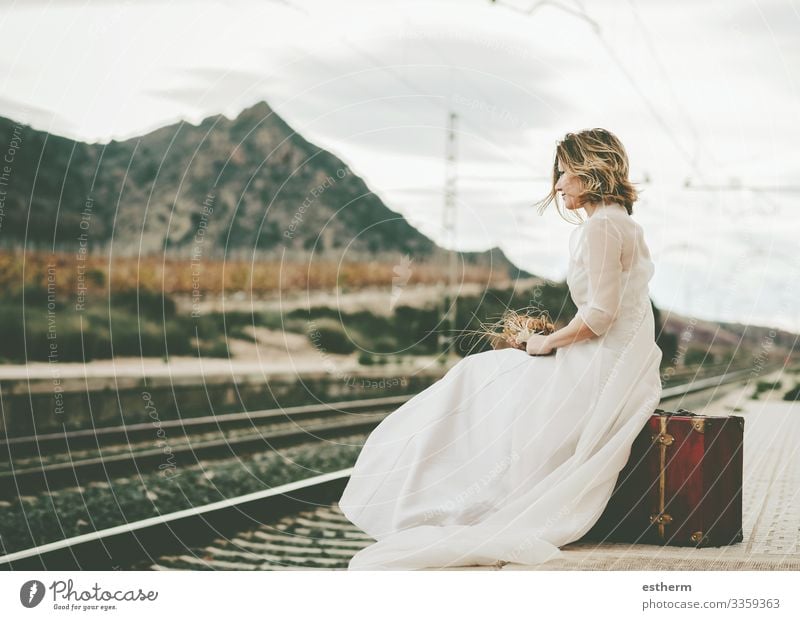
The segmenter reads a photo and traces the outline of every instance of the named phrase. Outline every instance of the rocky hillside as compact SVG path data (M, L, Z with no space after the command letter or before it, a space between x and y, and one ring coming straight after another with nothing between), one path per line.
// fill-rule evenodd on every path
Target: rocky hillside
M394 253L409 254L419 261L442 254L436 245L383 203L339 158L302 138L263 102L241 112L233 121L222 115L210 116L196 126L182 121L133 139L102 144L89 144L49 134L0 117L0 144L17 144L10 171L0 229L0 247L74 251L81 247L93 253L107 251L113 242L114 255L163 253L215 257L259 254L302 259L311 252L368 260ZM462 259L469 263L487 263L517 273L497 248L485 253L464 253Z

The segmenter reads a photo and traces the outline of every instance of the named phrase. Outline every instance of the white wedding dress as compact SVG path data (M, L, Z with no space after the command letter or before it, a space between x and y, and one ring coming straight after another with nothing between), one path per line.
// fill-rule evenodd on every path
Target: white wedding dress
M659 403L662 390L659 369L662 353L655 343L654 319L647 285L655 270L640 226L619 203L603 204L571 233L567 284L579 314L597 337L560 348L551 356L532 356L519 349L490 350L462 358L440 379L383 419L366 440L338 505L349 520L377 541L354 555L348 569L398 570L493 564L500 561L535 565L564 554L557 548L582 537L598 519L609 500L619 472L629 457L631 444Z

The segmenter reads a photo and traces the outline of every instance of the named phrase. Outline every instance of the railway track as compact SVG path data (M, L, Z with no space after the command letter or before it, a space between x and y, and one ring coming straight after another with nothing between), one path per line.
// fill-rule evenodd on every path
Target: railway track
M0 557L0 568L8 570L131 569L173 570L178 569L242 569L246 570L329 569L345 568L352 554L373 541L349 523L336 506L352 469L345 469L231 499L67 539ZM751 370L739 370L715 377L709 377L664 389L661 405L686 407L693 396L711 400L750 374Z
M351 468L283 485L270 489L116 527L43 545L32 549L0 557L0 569L11 570L131 570L144 566L153 566L161 556L196 557L190 550L217 540L230 540L234 537L264 532L264 514L275 520L274 532L281 533L289 528L280 526L284 517L308 512L323 506L329 506L342 494ZM298 557L293 547L301 545L307 549L315 547L315 537L307 533L289 531L283 535L289 539L290 557ZM362 533L358 542L368 544Z
M0 454L9 455L6 462L0 461L0 500L11 500L18 497L110 480L143 472L156 471L165 460L165 444L169 449L170 459L189 465L211 460L234 459L246 455L324 439L334 439L344 435L370 431L389 413L410 399L413 394L380 398L358 400L166 421L62 432L0 439ZM697 371L670 376L673 382L688 378L698 379ZM713 365L702 372L707 374L718 369Z
M152 472L165 462L164 445L168 446L170 458L187 466L210 460L234 459L248 454L369 431L377 425L386 415L412 396L401 396L217 416L181 421L163 422L160 426L166 439L160 446L155 426L145 424L0 440L0 453L9 454L9 459L0 470L0 501L22 496L126 476L145 471Z

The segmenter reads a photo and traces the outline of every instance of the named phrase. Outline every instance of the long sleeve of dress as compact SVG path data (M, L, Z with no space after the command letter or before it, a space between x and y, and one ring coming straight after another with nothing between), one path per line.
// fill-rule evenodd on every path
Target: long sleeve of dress
M622 232L614 222L608 218L591 218L585 223L584 244L583 253L588 282L588 302L577 309L578 313L590 329L599 336L605 333L611 325L619 308L621 299L622 261Z

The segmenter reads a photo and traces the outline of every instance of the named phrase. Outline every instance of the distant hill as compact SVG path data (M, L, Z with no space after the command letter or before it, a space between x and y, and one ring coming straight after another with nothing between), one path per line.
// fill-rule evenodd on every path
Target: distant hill
M0 144L8 144L14 137L18 145L9 179L0 234L0 247L76 251L81 241L92 253L106 252L113 242L114 255L153 254L191 255L199 252L204 257L261 254L303 260L309 253L346 256L350 260L374 260L389 254L410 254L417 261L445 256L444 252L397 213L390 210L342 160L302 138L263 101L241 112L233 121L222 115L210 116L196 126L184 121L167 126L137 138L105 144L89 144L43 132L0 117ZM462 253L461 259L470 264L486 263L514 275L531 275L514 267L497 247L482 253Z
M684 316L674 312L660 311L656 308L656 323L660 326L659 343L667 358L677 355L684 356L689 353L697 358L701 352L709 352L710 356L705 362L727 363L730 357L736 356L740 362L751 366L756 374L760 374L760 368L769 363L780 362L788 356L797 361L797 334L785 330L756 325L710 321Z

